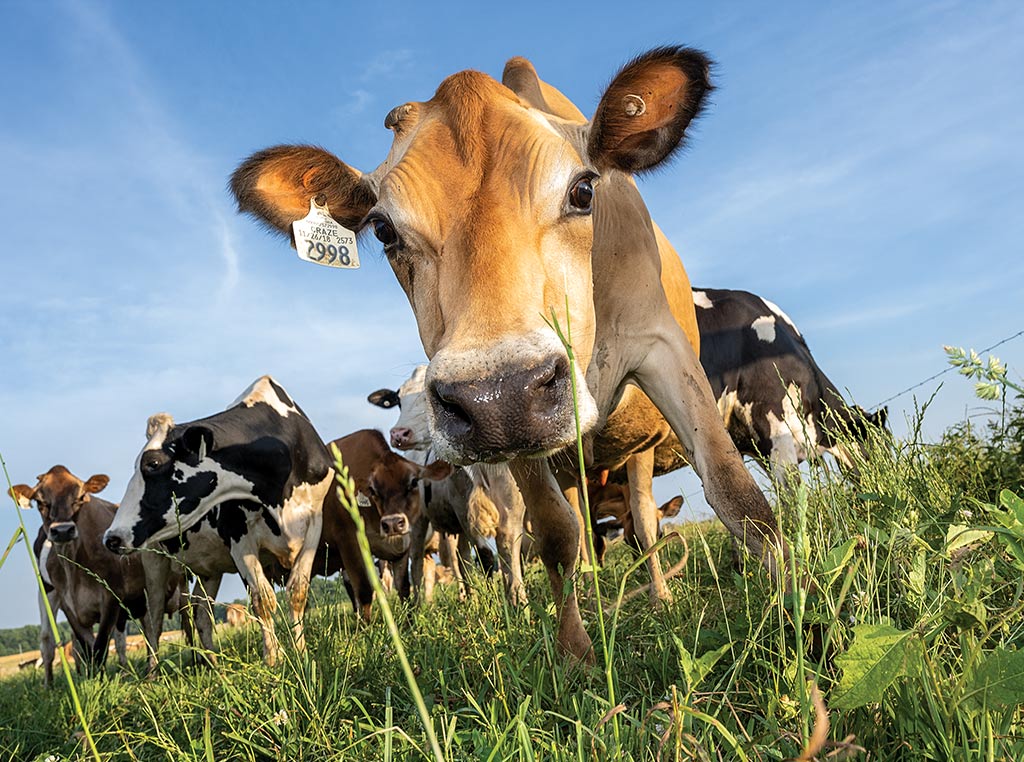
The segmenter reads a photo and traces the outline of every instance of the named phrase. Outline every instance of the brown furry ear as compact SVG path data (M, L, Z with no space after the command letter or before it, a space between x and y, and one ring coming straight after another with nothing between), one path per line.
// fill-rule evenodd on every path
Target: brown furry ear
M31 509L31 501L33 498L35 490L27 485L23 484L16 484L8 492L20 509L27 510Z
M449 477L454 472L454 467L448 462L441 460L437 460L421 468L420 477L429 481L441 481Z
M291 224L309 214L311 198L318 197L318 203L327 205L333 218L346 227L353 230L376 202L376 195L359 171L348 166L332 154L320 148L306 145L283 145L262 150L249 157L236 169L230 180L230 188L237 202L239 211L249 214L273 229L291 238Z
M98 474L92 476L83 484L83 488L86 493L94 494L103 490L109 484L109 477L104 474Z
M603 96L592 121L587 150L590 161L599 170L611 168L629 172L638 172L652 168L666 159L681 145L687 127L699 113L712 86L709 77L711 62L702 52L682 47L662 47L650 51L629 62L614 78Z
M683 500L682 496L675 496L660 507L659 512L661 519L676 517L679 513L683 504Z

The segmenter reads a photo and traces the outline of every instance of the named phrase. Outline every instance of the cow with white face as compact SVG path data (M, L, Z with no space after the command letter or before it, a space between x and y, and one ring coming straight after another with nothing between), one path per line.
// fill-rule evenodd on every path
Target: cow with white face
M279 384L267 375L255 381L226 411L190 423L174 425L170 420L150 428L150 438L140 455L125 495L103 542L112 551L125 554L159 543L211 542L210 556L222 556L225 543L251 594L254 611L263 629L264 655L268 665L276 662L278 646L272 622L277 600L259 559L264 553L289 571L287 587L297 648L305 647L301 622L307 598L310 574L321 533L323 501L335 478L330 456L310 421ZM215 530L190 534L206 522Z
M426 377L432 436L438 456L455 463L508 461L526 502L559 610L559 643L577 658L591 657L591 641L583 627L574 591L563 577L576 569L580 525L546 458L575 445L574 386L577 391L580 428L596 452L601 439L608 461L628 462L653 446L645 432L659 427L664 416L703 481L708 501L731 531L774 572L783 545L774 516L725 431L697 355L699 341L690 286L680 260L649 215L631 175L660 165L676 150L710 90L708 58L694 50L668 46L637 57L614 77L590 122L523 59L509 60L501 83L477 71L463 71L444 80L429 101L398 106L384 120L395 136L391 151L379 168L365 175L320 148L286 145L255 153L234 174L231 185L240 207L288 236L316 198L343 226L373 230L412 306L429 365ZM618 432L612 412L638 398L623 398L633 384L653 403L652 414L627 416L631 430ZM649 488L651 459L640 459L630 470L630 480ZM571 335L574 366L549 321L554 319Z
M452 572L464 595L466 589L463 565L467 559L469 545L475 546L479 553L490 554L494 543L507 594L511 601L518 604L526 601L521 559L525 504L507 465L480 463L460 469L444 482L421 486L424 514L413 528L413 542L410 554L414 584L418 579L429 526L445 535L458 534L460 551L451 555ZM431 456L433 446L429 422L429 397L426 390L427 365L419 365L398 390L380 389L368 395L368 402L386 409L399 408L399 419L389 432L392 446L408 452L410 458L425 463Z

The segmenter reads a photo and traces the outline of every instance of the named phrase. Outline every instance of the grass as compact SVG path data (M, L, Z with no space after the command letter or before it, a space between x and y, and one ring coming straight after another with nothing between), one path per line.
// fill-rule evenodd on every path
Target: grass
M505 601L500 580L473 576L474 595L461 603L453 587L441 588L430 607L412 608L391 599L396 627L444 758L452 760L757 760L866 758L884 760L1011 760L1024 758L1024 504L1013 493L963 487L978 484L968 438L929 446L914 432L904 441L875 437L863 451L857 483L840 480L833 471L814 469L802 489L778 501L797 576L815 580L815 594L781 595L753 559L735 568L729 539L713 521L682 527L690 551L682 571L669 582L675 600L655 613L642 595L627 601L606 624L617 706L608 702L604 645L595 641L597 667L572 666L555 648L556 621L545 574L536 562L527 568L528 607L516 610ZM180 650L169 650L158 678L144 681L144 656L132 662L132 673L109 667L103 679L77 680L83 714L103 760L431 760L435 755L381 612L368 624L358 623L340 586L321 586L307 617L305 654L283 645L282 664L271 670L262 665L258 628L219 631L220 664L216 671L192 670ZM87 745L66 684L44 691L40 674L28 672L0 682L0 759L87 759ZM622 545L613 548L600 580L614 592L636 561ZM588 631L597 632L598 610L592 591L581 583L581 606ZM660 552L670 566L683 557L684 545L668 540ZM629 574L626 591L644 582L643 570Z

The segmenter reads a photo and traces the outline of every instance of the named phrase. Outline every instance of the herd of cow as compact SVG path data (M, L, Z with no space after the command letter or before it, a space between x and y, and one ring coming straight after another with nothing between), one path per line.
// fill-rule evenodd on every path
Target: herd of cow
M657 508L651 478L691 464L700 476L709 503L728 528L773 575L784 579L786 547L770 508L741 459L753 455L784 482L810 453L830 451L842 466L851 466L856 440L885 417L848 406L814 361L798 328L775 304L744 291L693 290L676 253L648 214L632 176L661 164L678 148L710 91L708 58L695 50L655 48L627 64L613 79L590 121L523 58L509 60L500 83L476 71L461 72L444 80L431 100L398 105L384 120L395 139L387 159L370 174L357 171L318 147L280 146L255 153L236 170L230 184L240 208L286 236L316 201L342 226L376 235L413 308L429 365L420 366L400 388L370 393L371 404L400 410L389 443L380 432L364 429L334 441L355 482L358 505L375 558L390 564L399 594L430 599L437 553L464 587L466 560L499 566L511 601L524 602L523 560L538 556L547 570L558 612L559 646L578 659L592 654L572 584L581 546L581 490L586 489L597 536L619 527L641 551L656 541L659 518L679 511L681 498ZM111 636L120 644L128 617L141 618L154 668L165 613L181 611L186 635L195 630L207 656L213 653L212 602L224 574L241 574L262 630L267 663L277 660L275 582L285 584L295 646L304 647L302 623L311 574L342 574L356 611L369 617L373 592L356 543L355 525L339 498L330 450L296 402L270 376L263 376L224 411L183 425L164 413L149 417L144 446L119 506L96 497L109 480L101 474L82 481L60 465L12 492L21 507L37 506L44 522L34 546L52 609L64 611L85 662L103 663ZM647 559L654 602L671 597L656 554ZM44 615L41 645L49 682L55 645ZM580 483L576 428L582 441L586 484Z

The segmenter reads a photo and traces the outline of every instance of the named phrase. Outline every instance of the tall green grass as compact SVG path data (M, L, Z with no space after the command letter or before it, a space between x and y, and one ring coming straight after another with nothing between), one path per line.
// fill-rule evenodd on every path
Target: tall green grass
M619 735L615 737L605 671L568 663L555 647L556 620L545 575L537 563L526 569L530 606L518 610L507 603L499 581L471 572L472 596L463 603L452 588L439 589L434 604L416 609L391 599L396 627L444 758L454 760L754 760L867 758L883 760L1014 760L1024 758L1024 502L1014 493L963 475L956 466L973 469L973 443L954 436L935 446L920 435L921 410L904 440L877 433L857 452L858 479L842 480L833 469L811 468L801 489L775 497L798 577L813 579L816 591L805 599L780 593L753 558L734 563L729 539L713 521L681 527L690 551L681 572L670 581L675 601L653 612L643 595L624 602L607 623ZM300 654L284 642L282 664L270 670L261 663L259 629L219 630L220 665L216 671L185 668L180 646L165 647L165 665L156 680L144 680L144 654L134 659L132 674L109 667L105 678L80 682L82 711L103 760L394 760L434 758L431 745L384 617L358 623L339 584L320 586L307 616L308 651ZM45 692L40 675L28 672L0 682L0 759L78 759L87 751L66 685ZM628 548L613 547L600 579L613 590L632 589L644 581ZM600 613L591 588L580 586L584 623L595 634ZM684 545L668 541L659 550L669 564L684 558Z

